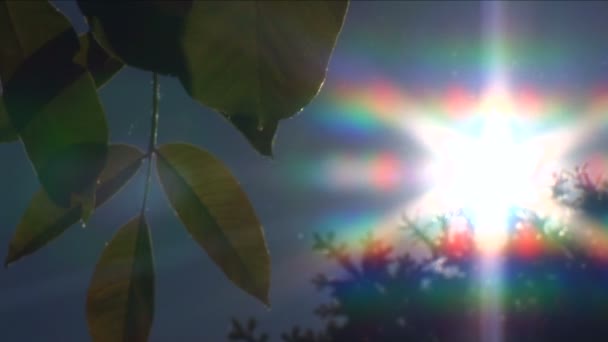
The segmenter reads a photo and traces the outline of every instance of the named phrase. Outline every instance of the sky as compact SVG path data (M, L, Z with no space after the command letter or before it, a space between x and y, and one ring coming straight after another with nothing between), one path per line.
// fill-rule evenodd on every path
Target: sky
M607 2L511 2L502 6L501 42L488 42L487 8L479 2L353 1L328 67L327 79L318 96L296 117L281 122L275 145L275 156L271 159L261 156L219 115L191 100L176 79L161 77L161 92L159 143L186 141L212 152L228 166L246 191L263 225L272 259L271 310L232 285L189 236L170 210L157 182L153 185L147 217L152 233L156 266L156 311L150 341L224 341L232 317L258 317L262 329L276 334L296 324L314 328L320 324L311 311L328 297L317 293L309 280L317 273L330 270L322 257L311 252L312 236L315 232L335 231L339 239L355 242L368 231L395 228L398 214L412 209L412 203L431 186L420 167L429 157L434 142L415 128L421 117L439 126L465 130L476 123L468 111L483 95L493 63L487 50L496 47L516 103L525 110L517 133L526 136L557 131L576 131L583 121L603 115L608 109L608 41ZM86 292L96 261L104 245L118 228L137 214L143 193L143 175L141 171L117 197L97 211L86 227L75 226L40 251L0 271L0 332L4 341L88 341L85 311ZM145 149L148 139L152 74L127 67L100 91L109 122L112 142L130 143ZM0 242L0 255L5 255L14 230L38 184L20 143L0 144ZM567 166L599 151L608 132L605 120L594 120L596 131L570 146L558 140L546 148L564 149L560 162ZM54 1L81 33L87 29L73 1Z

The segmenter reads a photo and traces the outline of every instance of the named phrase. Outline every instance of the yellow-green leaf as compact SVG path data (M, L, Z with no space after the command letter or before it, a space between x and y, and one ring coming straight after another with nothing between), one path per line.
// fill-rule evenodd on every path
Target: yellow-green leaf
M121 341L126 342L147 342L154 315L154 264L149 229L143 216L138 216L121 228L114 236L104 249L95 269L88 292L86 309L89 329L93 342Z
M278 121L297 113L314 98L324 81L328 62L344 20L349 1L184 1L127 2L119 4L80 0L79 4L89 21L96 37L126 63L146 70L177 75L191 97L225 115L249 140L257 150L266 155L272 155L272 142Z
M179 143L163 145L158 149L157 168L162 186L174 210L191 235L222 270L233 283L267 304L268 298L270 271L270 260L261 225L245 193L226 167L209 153L191 145Z
M107 154L108 129L104 112L97 94L93 78L85 68L73 61L80 48L78 37L67 19L47 1L1 1L0 6L0 78L3 84L3 99L10 123L18 134L34 167L41 184L55 203L65 208L69 207L75 195L83 194L97 178L103 168Z
M190 14L186 18L181 39L183 48L184 68L178 76L191 97L223 113L250 141L262 154L271 155L274 130L279 120L294 115L310 102L318 92L325 78L327 66L348 6L348 1L195 1Z
M6 265L36 251L47 244L71 226L79 221L83 215L83 208L81 204L76 204L67 209L59 207L52 202L43 190L39 190L32 199L21 220L9 245L9 251L5 261ZM100 176L96 189L96 206L100 206L107 201L123 187L133 176L139 168L142 162L143 153L135 147L127 145L110 145L108 161Z

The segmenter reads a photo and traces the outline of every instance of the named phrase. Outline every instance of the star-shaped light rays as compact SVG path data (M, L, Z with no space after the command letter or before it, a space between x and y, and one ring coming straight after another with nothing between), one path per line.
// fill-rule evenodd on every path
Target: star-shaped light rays
M493 87L485 93L456 120L436 121L422 116L404 120L404 127L424 145L429 155L426 165L420 166L421 177L429 189L408 207L423 215L429 215L461 209L469 209L477 221L478 230L476 234L482 248L496 252L506 240L506 232L501 226L511 207L527 208L543 215L561 215L562 211L551 197L550 187L554 180L552 176L566 165L566 156L598 127L600 116L586 116L585 120L571 121L566 125L540 130L538 118L543 118L543 113L535 113L543 107L526 107L527 101L517 101L516 97L503 87Z
M551 197L552 172L569 169L590 151L579 149L587 144L597 127L606 127L605 114L608 110L608 87L597 86L592 91L583 93L538 88L529 84L519 84L503 89L490 89L482 93L465 84L453 83L430 90L399 83L386 77L357 83L349 81L335 85L322 95L318 103L318 110L311 113L309 124L329 139L318 139L327 146L310 149L308 140L293 157L285 162L285 178L299 191L306 191L323 197L353 199L354 209L339 201L334 207L324 204L311 226L337 232L348 241L358 241L364 232L371 231L390 241L402 240L403 232L398 227L404 213L413 218L433 217L471 204L477 199L484 205L484 191L497 188L509 193L508 201L534 211L541 215L561 219L566 213ZM379 205L366 207L359 205L364 197ZM508 144L503 144L493 136L492 130L506 138ZM477 193L470 191L471 183L478 183ZM489 133L482 134L490 118ZM486 162L477 156L486 154ZM479 139L490 140L480 145ZM509 128L500 133L503 125Z

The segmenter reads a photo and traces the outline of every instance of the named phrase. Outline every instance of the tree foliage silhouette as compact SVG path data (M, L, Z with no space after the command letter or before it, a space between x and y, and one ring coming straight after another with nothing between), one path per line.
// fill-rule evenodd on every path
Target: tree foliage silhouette
M393 246L370 235L364 239L362 252L358 256L353 254L351 246L337 242L334 234L315 235L313 249L324 254L341 267L343 275L333 278L321 273L312 279L316 289L330 293L331 301L318 307L315 312L327 325L321 331L303 330L297 326L280 336L283 341L315 342L339 341L479 341L483 284L480 280L480 248L473 236L474 226L466 212L461 210L437 216L431 220L412 220L404 216L402 233L410 235L412 243L423 245L426 253L417 256L410 252L396 253ZM608 295L605 290L608 285L608 246L596 243L595 236L584 233L575 225L558 224L527 209L513 208L510 212L508 241L501 259L503 292L500 298L504 341L598 341L608 338L608 326L604 323L608 310ZM592 178L588 166L583 165L570 172L556 174L553 189L554 199L587 216L596 217L608 214L608 190L603 181L588 182ZM235 319L228 337L231 341L258 341L257 324L249 324L250 330L238 329L243 325Z
M261 225L247 197L227 168L209 152L186 143L173 143L157 146L159 123L159 74L177 77L192 98L220 113L245 136L258 152L271 157L273 140L280 120L296 114L317 94L324 80L328 62L348 8L348 1L277 2L273 1L174 1L112 2L87 0L77 2L89 25L89 32L79 37L65 16L48 1L0 1L0 142L18 141L24 146L42 188L33 198L15 232L5 262L6 266L43 247L78 221L86 222L95 209L110 199L146 164L145 185L141 211L119 230L103 250L91 281L87 301L87 315L90 333L94 341L147 341L154 316L154 263L149 227L145 216L154 160L163 188L171 205L187 230L234 284L269 305L270 261ZM150 71L153 77L152 108L149 143L146 151L122 144L109 144L109 127L97 91L126 65Z

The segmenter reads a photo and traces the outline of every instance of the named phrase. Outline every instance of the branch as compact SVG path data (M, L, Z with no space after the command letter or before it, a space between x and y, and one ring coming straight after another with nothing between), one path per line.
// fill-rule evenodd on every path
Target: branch
M142 216L145 213L151 182L152 156L155 150L157 140L158 130L159 109L160 93L160 87L157 73L153 73L153 84L152 107L152 111L149 142L147 153L148 161L144 189L144 193L141 211Z

